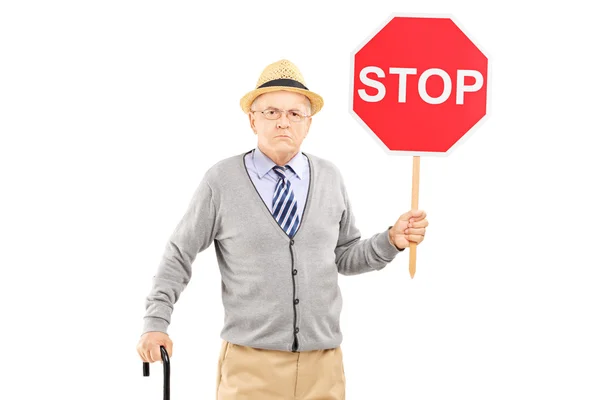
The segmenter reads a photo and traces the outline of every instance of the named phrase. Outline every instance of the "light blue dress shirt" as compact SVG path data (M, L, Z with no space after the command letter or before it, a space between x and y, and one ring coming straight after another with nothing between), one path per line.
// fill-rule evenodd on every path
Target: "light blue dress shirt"
M246 168L253 183L258 192L272 214L273 198L276 185L279 178L276 173L271 169L277 164L261 151L257 146L254 150L246 155L244 160ZM310 169L307 157L300 151L286 164L293 168L285 171L286 177L290 182L298 206L297 210L299 218L301 221L308 192L310 177Z

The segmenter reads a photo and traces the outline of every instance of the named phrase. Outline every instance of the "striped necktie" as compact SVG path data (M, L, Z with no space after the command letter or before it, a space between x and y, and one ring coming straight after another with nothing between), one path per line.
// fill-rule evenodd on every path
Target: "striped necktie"
M290 181L285 177L285 171L289 166L282 167L277 165L272 168L279 177L275 190L273 198L273 215L276 220L289 237L293 237L299 226L299 218L297 214L297 204L292 190Z

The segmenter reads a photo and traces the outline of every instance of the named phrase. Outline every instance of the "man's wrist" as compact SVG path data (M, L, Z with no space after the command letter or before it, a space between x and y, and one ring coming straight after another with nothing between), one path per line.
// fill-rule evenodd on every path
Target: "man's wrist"
M392 233L392 227L391 225L388 229L388 237L390 244L394 246L398 251L403 251L404 249L405 248L400 248L395 245L393 240Z

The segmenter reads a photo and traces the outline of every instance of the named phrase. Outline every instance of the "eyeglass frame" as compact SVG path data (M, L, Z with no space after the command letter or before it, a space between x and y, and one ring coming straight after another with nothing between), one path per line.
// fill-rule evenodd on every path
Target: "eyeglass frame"
M260 112L267 120L274 121L279 119L283 116L284 112L289 121L297 123L302 122L307 118L310 118L312 115L301 113L298 109L283 110L273 107L267 107L267 108L261 111L262 110L251 110L249 111L253 113L256 112ZM280 113L280 114L277 118L273 119L269 119L264 113L269 110L276 111ZM295 121L290 118L288 113L291 111L294 111L298 113L301 117L300 121Z

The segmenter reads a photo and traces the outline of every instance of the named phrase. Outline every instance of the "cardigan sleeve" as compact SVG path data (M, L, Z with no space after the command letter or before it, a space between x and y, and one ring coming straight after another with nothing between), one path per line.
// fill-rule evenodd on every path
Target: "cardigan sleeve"
M205 174L203 179L193 194L186 211L167 241L162 257L152 281L152 287L145 301L146 312L144 318L142 334L151 331L167 332L167 328L171 321L171 316L174 305L189 282L192 274L192 265L198 253L208 248L215 238L215 221L216 215L212 189Z
M361 239L361 235L360 231L355 224L355 219L346 188L341 179L341 189L344 197L345 209L341 217L339 227L339 236L335 251L337 268L339 273L343 275L354 275L382 269L393 260L396 255L403 250L396 247L389 239L389 228L382 232L378 233L367 239Z

